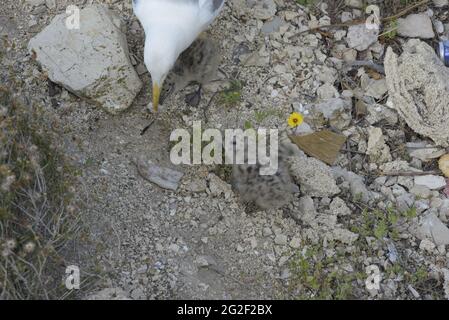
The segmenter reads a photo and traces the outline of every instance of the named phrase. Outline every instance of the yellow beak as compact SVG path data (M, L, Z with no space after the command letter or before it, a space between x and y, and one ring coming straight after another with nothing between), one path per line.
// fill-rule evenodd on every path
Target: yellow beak
M158 84L154 83L153 84L153 109L155 113L158 112L158 109L160 97L160 89L161 89Z

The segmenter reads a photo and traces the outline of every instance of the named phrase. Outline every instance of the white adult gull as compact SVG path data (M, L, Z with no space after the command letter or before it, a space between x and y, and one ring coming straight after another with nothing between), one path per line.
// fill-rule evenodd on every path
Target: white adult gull
M134 12L144 29L145 33L144 61L147 68L151 75L153 87L153 108L156 113L158 110L161 89L165 79L177 60L180 54L190 46L198 36L202 32L209 26L218 15L223 6L225 0L133 0L133 4Z

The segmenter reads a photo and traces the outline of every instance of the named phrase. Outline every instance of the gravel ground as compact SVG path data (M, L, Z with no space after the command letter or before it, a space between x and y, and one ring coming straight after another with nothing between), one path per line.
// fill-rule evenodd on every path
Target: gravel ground
M384 75L362 68L345 69L342 55L364 60L382 61L386 43L370 42L365 50L348 49L346 27L296 35L310 27L341 21L341 15L357 18L361 11L343 6L300 6L301 1L268 1L249 10L244 1L230 1L206 35L219 45L221 57L220 80L206 86L199 107L186 106L185 95L195 90L194 85L170 95L164 103L165 111L156 117L148 113L147 105L150 100L150 76L145 71L139 72L144 87L128 111L114 116L58 87L51 86L50 94L45 75L26 50L29 40L70 4L107 3L126 23L129 48L137 70L142 70L143 50L143 31L132 13L131 1L57 1L21 1L6 0L0 9L0 32L16 45L3 58L3 68L10 68L23 82L23 87L16 90L34 102L46 105L60 137L61 148L71 156L80 173L78 191L82 203L80 212L89 230L89 250L81 253L84 271L91 281L83 288L80 296L84 298L110 298L114 295L134 299L288 299L306 298L343 299L448 299L449 267L447 245L437 244L413 232L427 214L434 213L447 227L449 205L443 191L416 187L412 176L378 176L373 168L401 160L418 169L437 170L436 159L423 163L408 155L400 145L421 140L387 104L386 93L381 84L364 87L363 74L369 74L369 80L384 79ZM335 171L317 160L302 155L292 161L293 176L301 189L292 203L279 209L263 210L251 209L234 194L227 176L217 168L208 166L173 166L169 158L171 130L181 127L190 127L193 120L202 120L205 127L242 127L246 124L288 130L286 118L302 104L316 107L330 99L350 100L350 106L341 108L325 119L307 121L314 130L327 126L349 137L346 148L353 151L341 154L335 164L343 169ZM182 171L185 175L177 192L163 190L139 176L133 160L140 156L159 165ZM361 121L354 116L352 105L359 92L382 110L382 114L368 113L367 117L378 117L381 121ZM240 101L231 106L221 104L214 92L227 86L232 79L243 83ZM440 9L428 4L435 17L447 25L447 7ZM370 289L366 282L372 274L379 270L380 288ZM400 48L406 40L398 37L389 42L395 49ZM360 189L357 183L354 173L365 179ZM309 176L321 165L322 176ZM379 128L386 141L377 136L373 126ZM141 136L141 130L151 123L149 129ZM424 6L414 12L426 12Z

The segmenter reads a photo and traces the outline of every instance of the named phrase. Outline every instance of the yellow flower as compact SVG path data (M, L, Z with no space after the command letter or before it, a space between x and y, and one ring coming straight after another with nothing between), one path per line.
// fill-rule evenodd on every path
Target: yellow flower
M295 112L291 114L288 120L288 125L292 128L294 128L302 124L304 119L303 115L300 114L296 112Z

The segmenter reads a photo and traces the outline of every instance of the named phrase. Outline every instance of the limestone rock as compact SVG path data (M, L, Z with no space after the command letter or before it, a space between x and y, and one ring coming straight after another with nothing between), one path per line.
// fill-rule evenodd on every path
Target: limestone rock
M300 186L302 193L314 197L321 197L332 196L340 193L340 190L337 186L330 169L326 164L314 158L301 157L296 157L291 160L291 168L292 174L295 180Z
M128 108L142 87L142 83L130 62L126 37L122 30L123 24L119 17L102 5L93 5L82 9L80 13L80 29L70 29L66 27L66 14L61 14L56 16L49 25L29 42L28 49L36 58L48 75L51 81L61 85L76 95L86 98L100 105L109 112L115 114Z
M346 127L350 124L351 120L350 114L351 104L346 100L339 98L333 98L326 100L319 103L306 105L305 110L308 114L307 119L316 126L321 127L324 123L329 122L334 128L342 129Z
M372 127L368 129L369 136L367 153L372 161L376 163L383 163L391 161L392 157L390 153L390 149L385 142L385 138L382 132L382 128Z
M424 176L419 176L415 177L415 184L428 187L428 188L432 190L436 190L444 188L446 185L446 181L444 177L432 175L426 175Z
M417 230L415 232L418 238L422 239L420 240L428 239L432 240L436 245L449 245L449 228L443 223L441 221L435 214L431 213L424 217L422 219Z
M153 183L157 185L162 188L174 191L176 191L184 174L181 172L168 168L161 167L151 162L153 161L141 158L133 160L137 168L139 173L144 179Z
M439 145L444 146L449 146L449 106L449 69L444 67L444 65L436 55L432 47L420 40L412 39L407 42L404 46L404 53L399 57L393 52L392 48L388 48L385 60L385 68L390 98L394 108L407 123L416 133L429 137Z
M400 36L412 38L431 39L435 37L430 17L424 13L419 14L412 14L406 17L407 18L402 18L398 19L398 33Z
M309 196L304 196L300 198L299 203L299 209L298 207L301 216L298 218L301 220L305 223L310 224L315 220L318 213L317 212L315 208L313 199Z
M349 47L357 50L358 51L363 51L369 48L373 44L377 41L378 37L379 31L375 29L371 30L367 28L365 24L356 25L350 26L348 31L347 38L347 42Z

